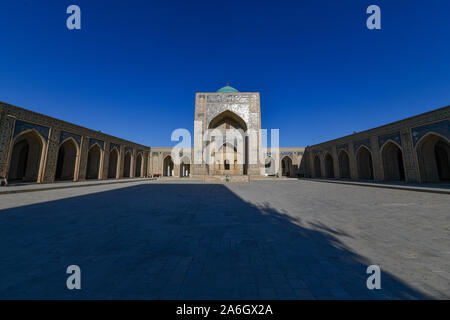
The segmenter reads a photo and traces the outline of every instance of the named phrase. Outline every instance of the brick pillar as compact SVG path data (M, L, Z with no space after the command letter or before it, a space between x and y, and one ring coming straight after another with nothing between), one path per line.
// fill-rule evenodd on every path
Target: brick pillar
M50 136L48 139L47 148L41 151L43 152L47 152L45 158L44 162L45 160L44 174L42 178L42 182L54 182L56 170L58 153L59 149L59 143L61 131L55 128L51 128L50 132Z
M80 181L82 181L86 180L87 159L88 155L88 148L89 138L84 136L83 136L81 141L81 145L80 150L81 150L80 157L79 176L78 176Z
M12 137L15 120L15 118L7 115L4 111L0 115L0 185L6 184L8 176L8 165L10 150L13 146L11 145L12 141Z
M357 166L357 161L353 142L349 142L348 144L349 148L349 153L350 171L350 175L351 179L357 179L359 178Z
M124 170L124 166L125 150L125 146L123 145L120 146L119 164L119 179L123 178Z
M333 158L333 162L334 172L335 178L340 178L341 176L339 164L338 157L338 155L335 144L332 148L331 153Z
M382 159L381 154L379 148L377 136L376 137L375 135L370 137L371 144L372 150L372 158L374 177L374 181L382 181L384 180L384 176L382 164Z
M104 150L103 165L103 169L102 180L106 180L108 177L109 164L110 148L110 142L104 141Z
M407 183L414 183L420 182L420 173L418 160L416 151L413 145L412 137L411 137L409 129L401 129L400 135L401 133L401 138L403 149L403 154L405 170L405 179Z
M136 149L133 149L131 154L132 154L130 169L130 178L135 178L135 169L136 165L137 153Z

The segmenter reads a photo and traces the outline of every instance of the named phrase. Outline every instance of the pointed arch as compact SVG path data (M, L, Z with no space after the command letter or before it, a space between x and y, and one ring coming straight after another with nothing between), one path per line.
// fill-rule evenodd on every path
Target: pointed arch
M132 155L130 151L126 151L124 158L124 164L123 177L126 178L130 178L131 176L131 169L132 159Z
M358 175L359 179L364 180L374 180L372 153L366 146L362 145L358 148L356 155L356 158L358 171Z
M381 154L384 176L384 181L405 181L405 174L403 156L403 152L401 146L393 140L389 139L383 145L380 150Z
M115 147L113 147L109 154L108 165L108 177L109 179L114 178L118 178L119 174L119 165L118 167L119 161L119 150Z
M350 179L351 175L350 174L350 164L348 152L343 149L339 152L338 156L339 168L340 178L346 179Z
M286 155L282 158L281 162L282 174L282 176L288 176L288 177L293 175L293 161L291 157L287 155Z
M87 162L86 175L86 179L100 179L102 151L101 146L97 143L95 143L89 148Z
M61 143L58 149L57 162L55 174L55 180L77 180L77 170L80 150L78 144L72 137L68 137Z
M163 171L163 176L173 176L174 170L174 163L171 156L169 155L168 155L164 158L163 163L163 168L162 173Z
M229 110L226 110L217 115L209 122L208 127L210 129L216 128L223 124L227 124L231 126L236 129L242 129L245 133L247 130L247 126L245 121L237 114Z
M188 156L184 156L181 160L180 167L180 177L189 177L190 175L190 174L191 164L190 166L191 161L189 157Z
M143 164L144 164L143 160L143 156L141 152L139 152L136 157L135 166L135 177L142 177L143 169Z
M14 181L21 182L40 182L43 172L46 145L46 141L39 132L34 129L29 129L22 132L13 139L12 146L9 158L8 176L8 180L14 182Z
M334 167L333 158L330 153L327 152L325 155L324 159L325 171L325 177L328 178L334 178L335 176L334 171Z
M450 141L445 137L434 132L430 132L420 139L416 145L417 158L418 158L421 182L443 182L450 181Z

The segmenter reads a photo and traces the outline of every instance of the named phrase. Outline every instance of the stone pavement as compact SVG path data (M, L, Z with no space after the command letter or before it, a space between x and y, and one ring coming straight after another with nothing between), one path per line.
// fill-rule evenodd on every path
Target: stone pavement
M126 183L145 180L152 180L155 178L122 178L120 179L97 180L73 181L60 181L52 183L24 183L10 184L6 186L0 186L0 195L5 194L24 192L32 192L37 191L58 189L67 188L87 186L92 186L109 184Z
M306 180L318 182L333 183L371 187L391 189L395 189L415 191L448 194L450 195L450 183L435 183L417 184L401 182L379 182L359 180L338 179L316 178L309 178L304 180Z
M129 183L0 195L0 298L35 298L90 299L94 298L159 299L404 299L450 298L450 199L448 195L315 182L303 180L281 181L253 181L249 183L208 184L187 180L143 181ZM80 265L82 276L82 289L69 291L66 287L66 267L73 264ZM381 290L368 290L366 286L366 267L374 263L381 267Z

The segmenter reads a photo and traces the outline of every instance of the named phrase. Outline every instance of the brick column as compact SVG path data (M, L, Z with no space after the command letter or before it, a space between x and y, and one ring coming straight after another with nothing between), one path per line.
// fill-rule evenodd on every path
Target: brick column
M104 150L103 165L103 169L102 180L106 180L108 177L109 164L110 148L110 142L104 141Z
M88 155L88 148L89 138L84 136L82 138L80 150L81 150L80 158L79 175L79 180L82 181L86 180L87 159Z
M420 173L418 160L416 151L413 145L411 134L409 129L405 128L400 131L403 149L403 154L405 169L405 179L407 183L420 182Z
M338 157L338 155L335 144L332 148L331 153L333 158L333 162L334 172L335 178L340 178L341 176L339 164Z
M377 135L376 137L375 135L370 137L371 144L372 150L372 161L373 165L374 181L382 181L384 180L384 176L382 164L382 159L381 154L379 149Z
M123 178L124 170L124 164L125 150L125 146L123 145L120 146L119 164L119 179Z
M47 152L46 157L44 170L44 174L41 182L54 182L57 164L57 160L59 148L59 142L61 131L55 128L50 128L50 136L47 145L47 149L42 150L42 152Z
M355 152L354 148L354 144L353 142L349 142L348 144L349 148L349 153L350 171L350 175L351 179L357 179L359 178L357 166L357 161Z
M12 141L12 137L15 120L15 118L7 115L4 111L0 115L0 185L6 184L8 176L8 165L10 149L14 146L11 145Z

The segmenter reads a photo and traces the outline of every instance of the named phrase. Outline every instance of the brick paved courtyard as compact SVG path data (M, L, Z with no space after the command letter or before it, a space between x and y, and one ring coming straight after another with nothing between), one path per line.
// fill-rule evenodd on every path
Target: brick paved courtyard
M306 181L254 181L250 183L205 184L187 180L148 181L0 195L0 298L66 298L208 299L223 298L246 299L323 299L450 298L450 199L448 195ZM66 267L72 264L80 265L82 275L82 291L66 289ZM366 285L366 267L372 264L381 265L381 290L367 290Z

